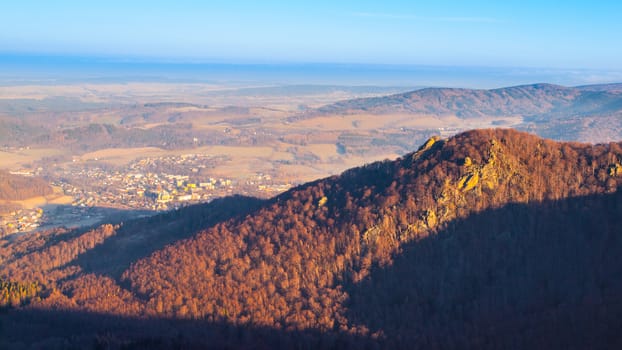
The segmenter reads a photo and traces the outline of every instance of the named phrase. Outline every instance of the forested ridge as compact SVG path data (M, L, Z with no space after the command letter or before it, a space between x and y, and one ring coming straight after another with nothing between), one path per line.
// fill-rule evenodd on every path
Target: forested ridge
M137 325L162 322L178 330L175 337L134 326L131 331L106 333L105 338L96 330L83 331L73 338L77 344L99 338L99 345L136 347L184 345L190 347L220 346L243 347L289 347L309 341L317 347L498 348L552 347L557 348L605 348L621 344L618 330L622 325L622 283L618 282L622 264L617 257L622 253L622 192L622 143L594 145L555 142L512 130L476 130L444 140L432 138L417 151L396 160L369 164L333 177L302 185L266 202L249 204L231 217L212 216L205 210L187 211L135 225L104 226L87 232L58 232L0 242L3 286L32 285L37 294L12 303L8 314L24 321L4 324L14 334L28 334L27 314L59 312L65 318L107 314ZM149 240L148 230L161 237L162 228L176 220L181 223L203 222L202 227L178 225L179 240L145 256L143 252L118 274L93 266L98 248L133 236L129 226L140 232L139 239ZM195 327L212 329L211 338L198 338ZM51 330L69 338L72 333L49 324ZM13 345L24 340L13 334L5 343ZM224 326L229 332L214 332Z
M8 172L0 170L0 200L22 200L34 197L48 195L53 192L49 184L42 179L11 174Z

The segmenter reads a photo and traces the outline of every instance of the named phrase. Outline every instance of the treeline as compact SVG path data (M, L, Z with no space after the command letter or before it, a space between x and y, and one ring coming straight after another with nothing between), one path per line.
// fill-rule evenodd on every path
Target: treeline
M78 233L74 233L70 230L63 228L52 229L32 232L27 235L18 235L0 238L0 262L1 266L5 266L9 262L28 254L29 254L61 240L75 237Z
M36 282L22 283L4 280L0 277L0 309L8 307L17 307L27 303L30 299L34 297L41 291L41 286Z
M179 123L168 125L162 125L147 129L132 127L117 126L109 124L93 124L60 130L50 130L41 132L35 136L28 137L29 144L44 146L48 145L72 148L81 151L90 151L107 148L157 147L168 149L175 149L190 148L207 144L220 144L233 141L230 137L214 132L200 133L193 129L190 123ZM198 142L193 141L196 136Z
M9 259L0 270L0 276L10 277L10 280L28 282L38 282L44 284L53 285L58 279L63 278L75 271L75 269L69 269L70 272L52 271L60 267L63 267L73 261L80 255L100 244L107 238L115 234L118 227L108 224L86 232L78 236L49 245L43 245L42 249L38 249L29 254L19 255L13 259Z
M192 206L145 218L130 221L124 224L114 225L106 224L93 229L72 229L59 228L8 238L0 239L0 276L24 283L34 282L46 290L44 300L37 302L40 307L78 309L127 315L143 315L143 306L132 294L121 288L113 278L100 275L104 273L113 276L119 275L133 262L182 238L190 236L198 230L235 216L246 214L259 207L263 201L243 196L235 196L216 200L210 203Z
M11 174L8 172L0 170L0 200L22 200L34 197L49 195L53 193L53 190L47 182L41 179L33 177L27 177Z

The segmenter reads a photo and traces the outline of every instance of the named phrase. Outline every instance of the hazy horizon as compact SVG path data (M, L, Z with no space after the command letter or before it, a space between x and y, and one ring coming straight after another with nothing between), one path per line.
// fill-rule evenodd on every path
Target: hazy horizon
M314 84L491 88L544 82L569 86L622 81L622 46L614 44L622 27L619 15L622 11L622 3L614 2L595 3L578 0L545 3L528 0L458 2L449 0L423 3L400 0L383 1L339 1L289 2L274 0L258 2L243 0L225 2L188 0L172 2L139 0L130 2L115 0L99 3L65 0L53 1L26 0L6 3L0 13L0 84L15 84L32 82L119 81L167 81L272 84Z
M570 86L622 82L622 71L617 70L540 68L528 67L461 66L345 63L242 63L210 62L140 58L90 56L5 54L0 56L0 85L117 82L166 82L295 85L389 86L406 88L425 87L497 88L516 85L539 83L548 83Z

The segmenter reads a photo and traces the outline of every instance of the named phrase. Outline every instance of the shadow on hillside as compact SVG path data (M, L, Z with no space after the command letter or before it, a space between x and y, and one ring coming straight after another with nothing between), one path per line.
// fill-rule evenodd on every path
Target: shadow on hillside
M25 255L37 252L41 252L53 246L63 242L68 242L106 223L117 224L126 221L138 220L155 214L155 212L144 210L129 210L101 207L80 207L54 204L43 206L44 215L40 225L34 230L15 233L0 237L0 241L15 242L27 241L31 239L33 235L40 235L45 237L41 245L33 244L27 247L22 247L22 251L15 252L10 259L5 261L5 264L20 258Z
M368 349L380 348L376 341L343 333L325 334L315 330L295 331L283 331L270 328L235 326L224 323L212 323L204 321L171 319L151 319L124 317L81 312L38 310L12 310L0 314L0 349L21 349L25 348L48 349L228 349Z
M84 206L86 207L67 205L49 204L42 207L44 215L39 227L37 230L51 229L57 227L65 227L78 229L91 228L101 223L115 223L147 216L154 215L155 211L145 210L140 210L122 209L92 206Z
M346 287L350 295L347 317L354 324L365 324L371 331L382 330L393 348L489 348L498 349L555 348L622 348L622 233L622 190L614 194L574 198L529 205L511 204L499 209L485 211L451 223L437 234L404 246L391 266L374 268L368 278L361 283Z
M108 238L101 244L79 256L77 260L71 263L79 265L83 271L107 275L118 281L122 273L129 267L131 263L148 256L167 245L192 236L199 230L204 230L220 222L239 216L245 215L257 209L264 201L259 199L251 197L237 195L214 200L209 203L194 205L148 217L125 222L117 231L115 235Z
M370 276L361 283L344 287L349 294L346 315L351 325L364 325L382 340L354 336L336 331L325 333L313 330L295 332L193 320L127 318L90 313L25 309L8 311L0 316L0 348L89 348L155 349L160 348L257 348L340 349L344 348L499 349L599 349L622 348L622 207L622 190L614 194L583 197L525 205L511 204L498 209L489 210L450 223L435 235L406 245L390 266L373 268ZM239 214L253 210L261 201L253 199L235 197L125 224L124 229L97 248L102 251L85 253L78 260L83 268L93 272L115 274L131 262L178 238L177 232L188 232L186 236L231 216L235 207ZM138 232L147 236L133 243L125 241ZM112 254L105 262L96 258L107 254ZM112 267L107 266L120 257L122 262ZM239 208L240 201L248 205L245 210ZM148 234L155 228L161 229L152 236ZM159 227L171 220L174 225Z

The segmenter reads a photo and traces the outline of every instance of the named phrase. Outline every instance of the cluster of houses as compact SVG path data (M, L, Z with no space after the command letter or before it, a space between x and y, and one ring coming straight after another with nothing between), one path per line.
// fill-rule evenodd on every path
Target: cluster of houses
M74 199L67 209L74 208L80 212L60 216L69 218L80 214L81 211L97 208L108 208L142 210L168 210L194 203L208 202L216 198L237 194L261 197L269 197L290 189L291 184L281 181L275 181L272 175L259 173L244 180L205 176L206 163L212 168L211 158L195 155L185 155L142 159L132 163L124 169L111 169L98 163L86 162L72 162L71 166L39 168L35 170L35 175L42 176L52 180L52 184L61 188L64 194ZM41 208L30 210L19 210L0 218L0 235L34 230L47 222L57 222L54 217L55 213L45 213Z
M234 183L228 179L221 179L209 178L202 182L191 181L187 175L144 173L137 172L123 173L118 172L112 173L100 172L97 168L75 174L80 177L89 179L89 186L74 185L74 182L66 178L62 181L55 183L63 189L66 194L74 198L72 205L79 206L99 206L135 209L166 210L192 201L208 201L214 198L234 193Z
M0 217L0 237L10 234L18 232L30 231L38 228L43 218L43 209L39 208L33 209L21 209L12 211Z

